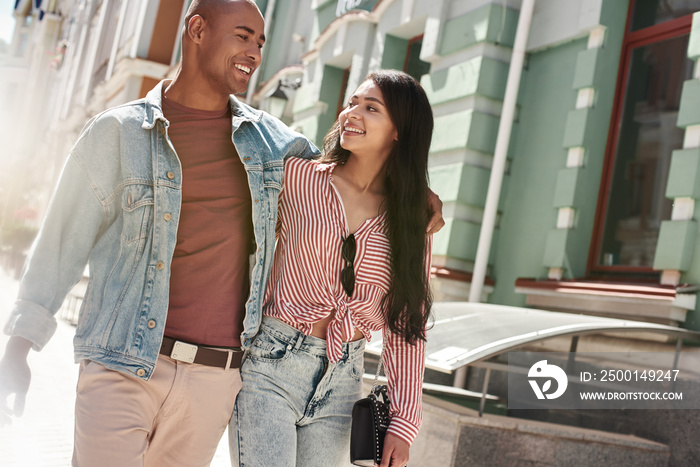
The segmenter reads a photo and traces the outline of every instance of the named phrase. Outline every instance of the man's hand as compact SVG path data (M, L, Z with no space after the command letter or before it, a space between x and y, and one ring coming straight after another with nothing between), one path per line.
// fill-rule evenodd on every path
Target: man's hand
M395 435L388 433L385 435L382 457L382 461L379 467L404 467L407 465L409 458L409 452L410 446L404 441Z
M28 353L31 348L31 342L23 338L14 336L10 338L7 344L5 354L0 361L0 427L11 423L11 415L18 417L22 415L24 411L26 396L31 380L31 372L27 363L27 357ZM8 404L8 398L11 394L15 395L12 407Z
M429 209L433 214L428 224L427 229L427 236L438 232L445 226L445 222L443 218L442 211L443 204L439 197L431 190L429 190L428 199Z

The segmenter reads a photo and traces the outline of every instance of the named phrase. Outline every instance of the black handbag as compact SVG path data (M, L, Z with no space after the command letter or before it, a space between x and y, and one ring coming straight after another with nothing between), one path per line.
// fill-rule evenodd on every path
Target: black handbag
M378 385L379 376L381 372L385 347L383 343L371 391L367 397L359 400L354 404L352 414L350 456L351 463L355 465L372 467L381 463L385 435L390 421L390 402L387 385Z
M376 385L376 381L368 397L361 399L353 405L352 415L350 457L353 465L372 467L381 463L384 439L389 423L389 407L390 403L386 385Z

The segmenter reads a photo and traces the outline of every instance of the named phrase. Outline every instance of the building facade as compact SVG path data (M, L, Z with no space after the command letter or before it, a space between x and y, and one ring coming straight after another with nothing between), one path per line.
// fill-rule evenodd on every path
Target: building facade
M430 185L443 201L446 227L435 236L433 254L435 294L438 300L466 300L470 295L482 235L486 204L497 203L496 221L488 250L484 286L478 285L478 299L494 303L648 320L700 330L698 218L700 211L700 117L700 0L643 1L639 0L536 0L527 25L523 25L525 63L516 85L515 119L510 132L499 131L508 81L524 0L257 0L267 22L262 65L252 79L245 101L272 113L319 144L350 95L368 73L377 68L403 69L421 81L433 105L435 128L430 157ZM17 0L14 11L18 24L10 51L1 64L0 94L6 97L0 116L5 137L12 141L9 159L25 163L24 198L0 202L19 209L22 202L36 209L38 222L66 154L86 120L97 111L143 96L158 80L174 75L179 57L181 25L189 0ZM501 189L488 201L496 146L508 147ZM6 208L3 221L16 211Z
M700 154L698 47L700 43L700 1L684 1L536 0L526 31L525 66L518 86L514 125L510 134L498 133L522 5L521 1L456 0L434 1L407 0L351 1L308 1L314 23L300 22L279 4L267 2L273 47L268 51L261 84L250 92L252 102L271 111L276 87L293 94L279 116L319 144L349 96L369 72L380 67L405 70L421 81L433 105L435 124L430 167L431 185L445 203L446 228L435 236L433 256L435 292L440 300L466 300L470 295L497 144L507 138L508 149L485 282L475 298L494 303L630 318L700 329L696 284L700 284L696 199L700 185L696 175ZM281 60L300 44L305 46L301 66Z

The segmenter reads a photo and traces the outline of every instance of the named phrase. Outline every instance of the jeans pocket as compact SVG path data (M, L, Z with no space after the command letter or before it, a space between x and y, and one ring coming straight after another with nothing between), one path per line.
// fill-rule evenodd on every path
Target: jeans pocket
M253 342L246 355L246 359L273 362L278 362L284 360L289 353L290 348L289 344L273 336L262 330Z

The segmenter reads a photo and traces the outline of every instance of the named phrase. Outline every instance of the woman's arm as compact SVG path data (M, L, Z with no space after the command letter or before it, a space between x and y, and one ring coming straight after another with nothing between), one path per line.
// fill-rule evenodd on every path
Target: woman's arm
M387 375L392 417L387 433L395 436L410 446L418 433L422 420L422 383L424 374L426 341L418 340L413 344L408 343L403 337L390 331L387 324L384 331L386 349L384 355L385 373ZM428 235L424 263L426 276L429 284L432 244L432 237Z

